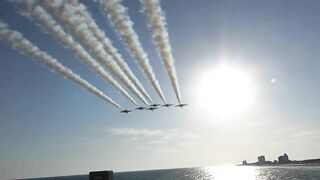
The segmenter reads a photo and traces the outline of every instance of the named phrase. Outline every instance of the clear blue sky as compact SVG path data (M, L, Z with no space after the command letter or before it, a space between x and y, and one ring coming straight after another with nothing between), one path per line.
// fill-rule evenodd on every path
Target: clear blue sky
M190 104L184 109L170 108L152 112L136 112L126 115L120 114L117 109L58 75L51 72L6 45L0 43L0 179L76 174L85 174L92 170L112 169L116 171L177 167L206 166L230 163L238 163L245 159L255 161L257 155L264 154L270 161L285 152L293 159L319 158L320 146L320 58L320 0L271 0L267 1L241 0L162 0L161 4L167 16L169 33L179 79L183 102ZM204 72L214 70L222 62L226 62L237 69L248 74L253 81L255 92L251 106L243 110L234 113L226 111L218 112L199 106L198 95L207 92L197 86ZM125 107L132 107L127 100L76 59L71 52L65 49L48 34L44 33L34 24L17 13L11 4L5 1L0 1L0 19L8 23L10 27L23 33L26 37L97 87ZM137 1L124 1L143 46L148 54L163 91L169 102L177 103L164 68L152 42L152 36L146 25L146 16L141 11L141 4ZM112 40L132 69L156 102L160 100L118 38L96 2L84 1L99 25ZM210 108L215 99L208 95L208 102L200 102ZM216 93L213 87L212 94Z

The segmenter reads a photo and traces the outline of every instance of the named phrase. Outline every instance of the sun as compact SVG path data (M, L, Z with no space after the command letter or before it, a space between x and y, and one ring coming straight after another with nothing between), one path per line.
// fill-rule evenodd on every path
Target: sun
M232 113L236 113L241 112L249 108L252 104L254 100L255 90L253 81L251 76L245 71L230 65L225 65L225 64L208 70L203 72L196 87L196 99L197 105L201 110L205 110L206 114L207 113L222 115L231 115Z

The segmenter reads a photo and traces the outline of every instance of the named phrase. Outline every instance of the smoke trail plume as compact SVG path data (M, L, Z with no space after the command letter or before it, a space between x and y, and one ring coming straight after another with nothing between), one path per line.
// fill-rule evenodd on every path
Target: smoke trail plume
M78 15L76 12L76 9L63 1L54 1L59 3L54 3L50 0L44 0L40 2L42 2L44 7L54 15L60 21L64 23L64 24L71 33L78 38L79 41L89 50L94 54L99 63L103 65L110 71L116 75L135 95L141 99L141 101L148 105L147 101L145 99L142 95L123 72L119 67L113 60L111 56L107 53L105 51L102 44L97 39L84 21L83 17Z
M92 17L90 13L82 3L81 3L77 0L67 0L66 2L70 4L76 8L78 13L84 18L85 22L88 26L88 27L93 33L99 41L103 44L104 48L112 57L131 81L135 86L144 96L146 98L153 104L152 100L142 85L133 73L127 64L123 59L121 55L115 47L113 46L111 41L106 35L98 26Z
M165 17L160 5L159 0L140 0L145 8L145 11L148 17L149 22L153 33L153 38L156 45L158 49L158 51L163 61L170 79L172 85L177 98L178 102L181 103L181 99L178 81L176 72L174 64L174 59L171 50L171 45L170 45L168 33L166 27L166 22Z
M100 77L108 82L112 85L135 105L138 106L138 105L133 99L104 69L100 64L87 53L85 49L68 34L64 30L55 20L52 16L45 11L42 7L37 5L32 8L25 8L29 6L23 3L28 1L18 1L14 4L19 7L20 5L21 13L37 23L41 27L52 34L55 38L63 44L66 48L70 48L80 60L88 65L93 71L97 72Z
M128 48L133 56L137 61L140 67L143 71L154 88L162 100L166 103L166 101L161 89L158 81L155 76L148 58L140 43L137 35L133 28L133 23L128 15L127 15L125 7L121 4L119 0L100 0L101 4L103 5L105 10L108 14L108 18L115 27L128 47Z
M75 73L70 69L64 66L60 63L57 60L38 48L38 47L28 40L24 38L22 34L16 31L10 29L6 23L0 21L0 41L3 41L10 45L15 49L21 53L31 56L33 60L39 63L45 67L57 73L70 80L92 93L116 107L120 109L124 109L123 108L102 92L83 79L79 75Z

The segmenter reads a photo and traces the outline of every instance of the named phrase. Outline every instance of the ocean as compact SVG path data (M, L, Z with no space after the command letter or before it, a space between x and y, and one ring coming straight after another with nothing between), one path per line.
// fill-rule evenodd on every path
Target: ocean
M262 167L252 166L213 166L215 167L195 168L167 169L161 170L136 171L130 172L114 172L114 180L320 180L320 166L266 166ZM89 180L88 175L78 175L76 176L46 177L47 178L35 178L38 180Z

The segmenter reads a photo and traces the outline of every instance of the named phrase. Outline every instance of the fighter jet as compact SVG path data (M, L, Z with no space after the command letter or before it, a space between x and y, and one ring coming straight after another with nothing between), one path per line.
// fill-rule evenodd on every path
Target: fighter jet
M179 104L174 107L178 107L183 108L183 107L189 105L187 104Z
M172 104L166 104L162 105L162 107L170 107L174 105Z
M125 109L125 110L120 111L120 113L130 113L132 110Z
M148 110L153 111L159 108L154 107L150 107L145 110Z
M140 107L134 109L139 110L141 110L142 111L146 109L146 107L144 107L140 106Z
M154 104L150 105L150 107L157 107L161 105L162 104Z

